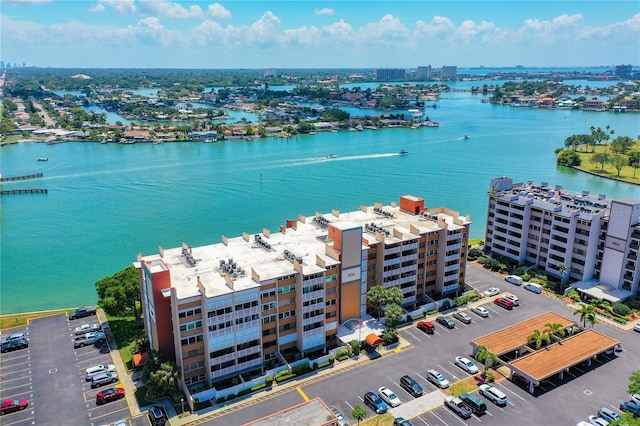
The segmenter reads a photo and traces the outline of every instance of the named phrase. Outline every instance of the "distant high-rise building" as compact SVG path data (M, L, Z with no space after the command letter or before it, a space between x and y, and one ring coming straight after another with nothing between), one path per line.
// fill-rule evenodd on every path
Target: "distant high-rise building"
M421 80L430 80L432 77L432 69L430 65L426 66L418 66L417 69L416 77Z
M615 75L621 78L627 78L631 77L632 73L632 67L631 63L626 65L617 65L615 68Z
M275 77L276 75L276 69L274 68L268 68L263 70L263 77Z
M375 74L376 80L383 81L401 80L405 78L406 74L406 69L376 69Z
M442 69L442 79L452 80L456 80L457 78L457 66L443 66Z

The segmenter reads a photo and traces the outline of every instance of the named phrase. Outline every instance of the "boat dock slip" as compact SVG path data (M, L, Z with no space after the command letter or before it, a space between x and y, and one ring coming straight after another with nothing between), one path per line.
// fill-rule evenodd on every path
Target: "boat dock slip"
M43 173L37 173L33 174L19 176L9 177L4 177L0 178L0 182L11 181L21 180L25 180L34 178L38 178L43 177Z
M42 193L47 194L49 190L45 189L36 188L32 189L24 189L6 190L2 190L0 191L0 195L13 194L29 194Z

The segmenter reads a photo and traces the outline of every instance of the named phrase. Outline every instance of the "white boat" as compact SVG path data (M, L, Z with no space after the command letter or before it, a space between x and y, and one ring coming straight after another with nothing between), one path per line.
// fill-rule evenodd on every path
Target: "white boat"
M337 158L337 155L335 154L330 154L326 156L326 159L333 159Z
M37 161L48 161L48 158L46 157L39 157L38 156Z
M403 149L404 150L399 151L399 155L408 155L409 153L408 151Z
M464 140L468 140L469 138L469 136L468 135L464 135L463 138Z

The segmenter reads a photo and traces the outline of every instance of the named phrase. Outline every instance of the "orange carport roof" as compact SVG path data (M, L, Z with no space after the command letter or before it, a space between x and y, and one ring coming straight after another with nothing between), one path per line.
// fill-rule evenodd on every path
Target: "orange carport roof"
M382 343L383 343L383 341L380 337L375 334L371 333L373 334L370 334L366 337L365 342L366 344L372 347L375 347Z
M587 330L576 335L572 336L552 345L516 360L510 364L515 369L536 380L539 382L563 370L586 360L602 352L615 346L619 341L593 330Z
M545 323L560 323L565 328L569 326L574 325L573 321L553 312L547 312L542 314L492 333L485 335L471 341L477 346L481 345L486 347L489 351L499 356L519 348L527 343L527 339L533 332L536 329L543 331Z

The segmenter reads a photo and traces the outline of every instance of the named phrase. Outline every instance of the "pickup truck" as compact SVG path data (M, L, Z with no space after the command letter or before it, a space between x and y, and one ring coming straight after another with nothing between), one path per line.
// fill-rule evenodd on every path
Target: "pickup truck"
M96 310L95 306L91 306L87 307L81 307L77 309L69 314L69 318L70 320L92 316L96 314Z
M464 403L460 398L455 397L451 396L447 396L445 399L445 405L455 412L457 414L464 419L468 419L472 416L472 412Z
M94 332L92 333L88 333L83 336L75 338L74 343L74 348L79 348L84 346L91 345L97 343L106 342L106 337L104 332Z

